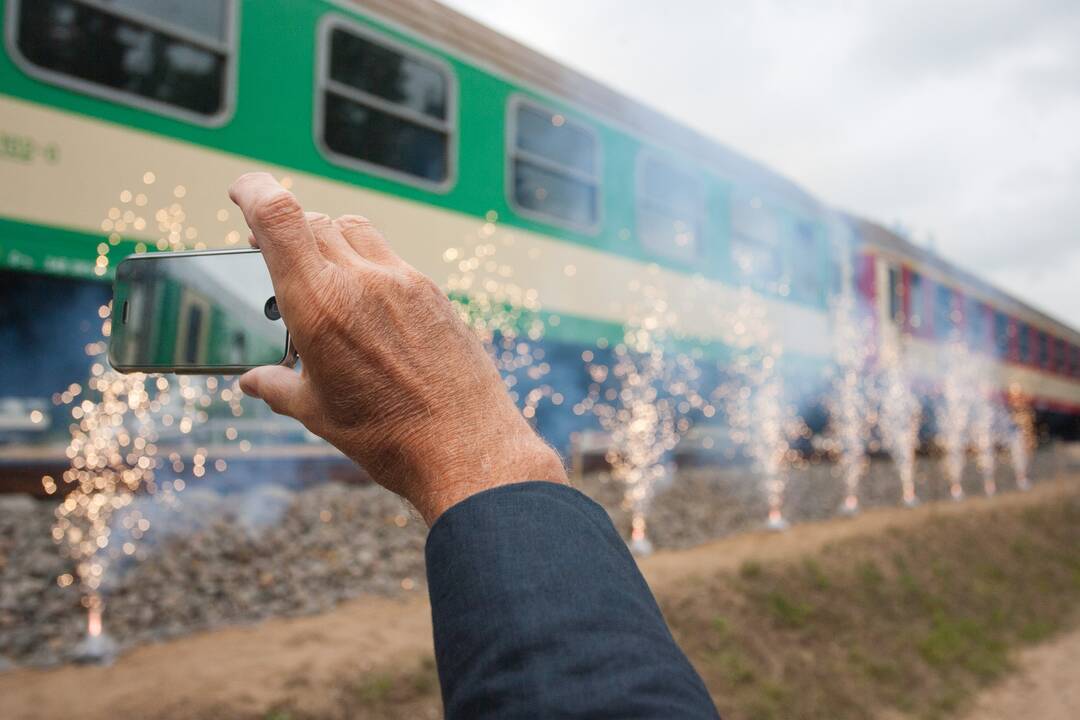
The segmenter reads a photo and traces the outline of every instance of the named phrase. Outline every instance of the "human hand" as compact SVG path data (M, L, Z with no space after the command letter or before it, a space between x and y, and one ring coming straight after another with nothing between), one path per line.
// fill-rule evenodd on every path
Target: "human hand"
M229 189L231 199L240 207L269 268L278 304L302 363L301 373L282 366L259 367L244 374L240 382L245 393L263 399L275 412L295 418L365 468L375 481L412 502L430 526L446 508L490 487L530 480L568 482L559 457L528 425L508 395L498 371L475 334L463 322L438 286L395 254L372 223L359 216L330 217L304 212L295 197L266 173L250 173L238 178Z

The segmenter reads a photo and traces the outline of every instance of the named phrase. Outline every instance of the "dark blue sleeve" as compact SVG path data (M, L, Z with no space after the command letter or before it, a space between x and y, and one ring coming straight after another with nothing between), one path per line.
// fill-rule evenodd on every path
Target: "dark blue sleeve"
M647 584L604 510L571 487L544 482L531 482L504 486L475 495L446 511L431 529L425 550L434 629L435 654L447 718L718 718L718 714L703 683L673 639Z

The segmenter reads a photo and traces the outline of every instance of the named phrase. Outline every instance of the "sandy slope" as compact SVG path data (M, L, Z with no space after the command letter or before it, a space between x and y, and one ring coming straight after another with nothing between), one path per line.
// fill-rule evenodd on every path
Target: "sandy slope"
M315 713L329 701L326 690L345 676L355 677L380 668L413 668L431 649L429 608L422 592L400 600L364 597L343 604L331 612L307 618L270 620L257 625L208 632L130 651L110 667L66 667L53 670L21 670L0 674L1 715L6 718L43 718L188 717L196 713L231 714L261 714L287 698ZM685 551L660 552L642 562L642 570L658 595L695 576L735 568L749 559L766 560L803 555L839 539L918 523L933 515L976 512L1000 504L1023 504L1042 501L1063 491L1063 485L1047 482L1030 493L928 505L912 510L894 508L869 511L855 518L800 525L781 535L762 532L739 535ZM1019 678L991 691L1003 694L971 718L1025 717L1050 719L1080 717L1076 702L1080 687L1080 633L1024 656L1036 668L1028 681ZM1060 714L1052 714L1052 698L1040 697L1063 680L1070 680L1071 705L1061 705ZM1031 704L1006 705L1024 694L1033 694L1046 704L1046 715L1031 712ZM1006 707L1013 711L986 715Z
M1075 720L1080 717L1080 629L1068 634L1017 654L1017 671L1011 674L1000 683L980 694L971 709L962 720L1014 720L1021 718L1032 720Z

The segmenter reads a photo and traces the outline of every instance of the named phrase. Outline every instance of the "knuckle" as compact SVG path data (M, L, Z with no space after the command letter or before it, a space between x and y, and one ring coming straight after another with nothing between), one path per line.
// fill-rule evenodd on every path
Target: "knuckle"
M402 286L401 278L396 274L380 270L375 272L368 273L364 282L364 289L365 293L375 296L382 297L392 297L400 293Z
M347 230L363 232L377 232L373 223L367 218L363 216L354 214L340 216L336 222L342 230Z
M234 187L243 185L258 181L268 175L264 172L258 171L250 171L244 173L234 181Z
M263 227L286 224L293 224L303 217L301 206L293 194L289 191L281 190L259 200L253 208L253 219Z
M406 296L409 304L422 312L440 316L452 307L442 288L427 276L417 271L413 270L406 275Z
M441 293L436 283L423 273L410 266L406 266L400 273L401 282L405 290L413 294L421 295L428 294L435 292Z
M420 273L415 273L408 281L407 289L410 295L414 300L423 302L429 306L439 303L445 300L445 296L436 283L426 276Z

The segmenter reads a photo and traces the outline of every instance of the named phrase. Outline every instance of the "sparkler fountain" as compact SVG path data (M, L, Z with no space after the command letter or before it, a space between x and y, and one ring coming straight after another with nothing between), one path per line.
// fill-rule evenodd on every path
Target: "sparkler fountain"
M784 401L784 386L777 367L783 351L782 344L772 336L772 327L764 302L750 288L741 288L734 312L721 313L720 327L725 329L724 341L734 352L730 362L720 368L729 378L715 389L714 398L725 406L733 442L744 448L762 477L768 508L767 527L774 530L784 530L789 526L783 515L783 499L786 486L786 468L795 457L790 442L805 430L794 409Z
M995 477L998 415L992 396L992 386L984 380L973 400L972 421L972 437L976 451L976 464L982 476L984 493L988 496L995 496L997 489Z
M858 487L868 465L866 450L873 420L868 395L869 387L865 380L868 375L868 361L872 354L870 334L859 316L850 282L843 282L843 292L830 299L832 326L832 353L834 362L832 392L827 401L834 444L839 456L839 469L844 479L846 493L840 511L846 514L856 514L859 508Z
M110 565L120 559L136 555L136 544L151 528L147 518L124 514L139 492L169 499L185 487L181 478L159 484L156 474L167 465L160 439L163 431L189 438L193 428L209 419L207 410L218 399L228 404L232 416L242 415L241 394L236 382L222 382L215 378L200 380L184 377L172 380L140 373L121 375L107 366L106 345L111 329L110 306L99 307L102 340L84 346L92 361L86 387L75 383L53 397L56 404L67 407L72 420L66 455L71 464L58 481L47 475L41 480L46 493L64 495L56 510L52 536L75 563L75 574L64 573L56 580L61 587L77 585L87 614L87 636L74 650L76 659L88 662L109 662L118 648L104 630L105 580ZM143 177L144 192L121 191L121 207L111 207L101 225L109 240L99 245L95 274L107 274L110 249L118 244L126 230L142 231L148 227L150 190L157 177L149 170ZM160 236L155 246L160 249L181 250L198 235L178 200L187 193L183 186L175 186L167 203L154 214ZM208 451L197 447L192 456L192 473L198 478L206 473ZM119 516L127 529L123 543L112 543L115 519ZM185 469L180 452L173 451L166 458L175 473ZM222 458L211 465L220 472L227 466ZM235 428L227 429L226 438L236 439ZM148 245L141 241L135 251L144 252ZM225 242L236 242L231 233Z
M952 499L958 501L963 498L962 478L970 434L970 425L973 402L977 389L974 360L962 342L953 340L945 347L942 383L942 391L936 406L937 439L944 451L944 469L950 486L949 491Z
M1034 415L1018 387L1014 386L1009 389L1008 402L1010 409L1010 429L1008 435L1010 459L1016 480L1017 488L1022 491L1028 491L1031 486L1029 471L1032 451L1035 446Z
M694 389L700 373L693 358L686 354L674 352L668 346L672 340L670 330L676 319L662 292L654 286L633 280L630 287L640 301L630 310L621 342L613 348L614 360L610 366L594 361L591 350L583 355L592 382L587 397L578 405L578 410L592 410L611 439L606 457L611 466L613 477L625 486L624 503L632 514L630 549L639 556L652 553L652 544L647 535L647 512L658 485L672 479L673 468L666 460L690 425L689 412L711 408Z
M877 391L879 399L878 426L883 446L893 460L899 474L903 501L906 506L913 507L918 504L914 480L915 456L921 419L921 406L912 388L910 370L900 344L899 334L895 327L890 326L885 329L879 358L878 385Z
M1030 461L1030 454L1028 442L1023 431L1019 428L1014 426L1009 436L1009 444L1010 457L1016 479L1017 488L1022 491L1030 490L1031 485L1028 472Z
M85 662L109 662L117 647L103 630L105 576L113 562L136 555L136 544L150 529L150 520L126 512L138 494L147 493L169 501L185 486L179 478L159 484L157 474L167 466L178 473L185 468L179 452L164 453L161 445L163 430L188 438L195 427L208 419L207 409L216 401L227 403L233 416L242 414L241 394L235 382L223 383L214 377L199 381L184 377L172 380L140 374L120 374L106 366L104 341L88 344L86 350L94 359L86 388L73 384L54 399L68 408L73 421L69 427L71 437L66 453L71 465L58 482L48 475L42 479L46 493L65 495L56 510L53 538L75 562L75 575L63 574L57 581L62 586L77 584L87 616L87 636L75 650L75 658ZM205 476L209 459L204 448L195 448L192 455L192 475ZM111 543L118 517L127 530L122 543ZM110 326L107 306L101 308L103 336L108 337ZM227 468L224 459L209 464L219 472Z

